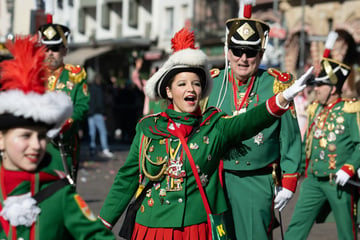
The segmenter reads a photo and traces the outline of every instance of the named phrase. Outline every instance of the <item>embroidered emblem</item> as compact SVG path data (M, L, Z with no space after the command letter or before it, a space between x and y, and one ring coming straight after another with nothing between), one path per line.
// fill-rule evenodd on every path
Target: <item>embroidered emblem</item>
M161 187L159 194L160 197L165 197L166 195L166 189L162 188Z
M53 39L53 38L56 34L56 30L51 26L49 26L44 32L43 30L43 34L50 40Z
M324 160L325 156L325 152L322 150L321 149L319 156L321 160Z
M344 133L345 129L346 128L342 125L337 125L335 128L335 133L340 135Z
M146 197L151 197L151 193L152 193L151 189L148 189L146 193Z
M317 139L321 139L319 138L323 137L323 133L321 129L316 129L314 133L314 138Z
M194 150L199 149L199 145L196 143L190 143L190 149Z
M261 133L259 133L255 136L254 137L254 143L256 143L258 145L262 144L264 142L264 138L263 133L259 132Z
M141 205L140 210L142 213L146 210L145 209L144 205Z
M327 140L330 142L332 142L336 140L336 134L334 132L330 132L328 135Z
M328 149L331 153L332 152L336 151L337 148L335 144L329 144Z
M207 175L203 173L199 176L200 178L200 180L203 187L205 187L207 184L209 180L208 179L208 175Z
M344 117L343 116L338 116L340 117L336 118L336 122L339 124L342 124L344 121Z
M154 187L156 189L154 190L159 190L161 186L161 184L160 183L156 183Z
M159 139L159 144L161 145L165 145L165 139L161 139L160 141Z
M154 146L152 144L149 148L149 152L153 152L154 150Z
M56 88L59 89L64 89L65 88L65 84L61 82L61 83L58 84Z
M79 207L81 211L84 215L85 217L91 221L96 221L97 219L95 215L92 212L85 201L82 199L80 195L76 194L75 193L74 199L77 204Z
M336 162L335 157L338 155L336 154L330 154L328 155L329 159L329 167L327 168L332 169L336 169Z
M86 96L88 96L88 85L87 84L83 84L83 88L82 91L83 89L83 94Z
M240 28L239 27L237 31L241 37L245 40L249 39L251 36L255 34L255 32L252 28L248 23L243 24Z
M319 146L324 149L326 148L327 144L327 140L325 138L321 138L319 141Z
M70 90L72 90L74 86L74 84L72 82L68 81L66 83L66 87Z
M205 144L209 144L210 142L209 141L209 137L208 136L204 136L203 139L203 143Z
M335 124L333 123L328 123L327 127L328 131L333 131L335 127Z
M151 197L148 201L148 206L151 207L154 205L154 201Z

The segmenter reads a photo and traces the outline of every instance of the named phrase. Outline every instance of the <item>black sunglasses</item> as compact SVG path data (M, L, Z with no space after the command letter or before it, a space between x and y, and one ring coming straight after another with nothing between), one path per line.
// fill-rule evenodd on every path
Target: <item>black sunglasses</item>
M247 58L252 58L256 56L259 52L260 51L259 49L245 48L231 48L231 50L233 54L234 55L238 57L240 57L244 54L245 54Z
M62 47L61 45L47 45L46 47L48 52L49 51L51 50L53 52L59 52Z

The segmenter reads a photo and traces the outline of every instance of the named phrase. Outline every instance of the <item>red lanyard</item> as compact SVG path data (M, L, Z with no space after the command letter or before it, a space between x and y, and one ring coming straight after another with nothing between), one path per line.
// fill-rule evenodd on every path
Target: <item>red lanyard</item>
M315 120L324 112L322 111L328 110L327 114L323 121L325 126L325 124L328 116L328 115L330 111L335 105L341 101L343 100L340 98L338 98L335 102L328 107L325 107L314 119L314 120L310 126L308 130L308 137L309 135L311 131L311 130L315 124Z
M232 71L232 69L230 74L229 75L229 79L231 83L232 81L233 92L234 100L235 110L238 111L242 108L246 101L250 93L254 82L255 76L252 76L249 84L245 94L239 106L238 105L237 89L237 85L235 80L234 80Z

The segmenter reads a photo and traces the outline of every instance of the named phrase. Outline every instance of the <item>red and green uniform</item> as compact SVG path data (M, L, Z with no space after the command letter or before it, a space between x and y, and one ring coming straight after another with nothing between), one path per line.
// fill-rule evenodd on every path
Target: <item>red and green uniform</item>
M48 83L48 91L63 91L71 98L74 108L73 115L66 122L63 126L63 133L64 139L63 139L66 156L70 170L74 175L74 180L76 180L76 174L79 162L80 145L79 140L78 133L81 122L85 120L87 116L87 112L89 108L89 99L88 86L86 80L86 70L78 65L65 64L67 65L62 66L53 72L49 72ZM50 142L47 147L47 151L52 155L53 159L49 168L55 169L64 170L58 145L58 140L56 139Z
M145 117L137 124L137 133L132 143L128 157L124 165L120 168L99 215L108 227L112 227L117 221L134 195L143 176L145 185L149 179L155 181L154 186L148 191L142 204L137 213L136 222L141 225L152 228L178 228L191 226L207 222L207 218L203 202L190 166L185 153L173 129L172 121L176 122L184 135L188 136L194 126L200 126L187 142L191 153L199 172L211 209L212 213L221 213L227 210L224 193L219 181L218 170L219 161L223 154L235 144L239 144L243 140L250 137L260 130L273 124L278 118L273 116L285 112L274 106L274 97L271 100L248 113L237 117L227 116L215 108L209 108L203 115L199 114L180 113L168 108L165 112Z
M114 235L96 218L84 200L76 193L75 188L71 185L66 185L54 193L38 204L41 211L36 220L30 228L23 225L15 227L11 225L2 217L0 217L1 228L0 233L0 239L19 240L17 239L32 240L61 240L65 239L88 240L90 239L115 240ZM9 171L1 167L0 174L1 203L0 207L3 208L3 202L7 197L21 195L30 192L32 196L43 189L60 179L59 175L65 175L58 171L56 172L48 170L32 173L20 171Z
M356 232L357 228L354 214L356 201L354 197L357 189L348 184L343 187L336 184L333 178L338 170L341 169L351 176L354 176L355 172L360 166L360 102L355 100L344 100L340 98L333 103L323 106L315 102L310 105L308 109L308 130L305 136L306 141L305 152L303 159L305 167L305 178L301 185L299 198L296 205L291 221L285 236L286 239L306 239L315 220L325 202L328 201L331 207L336 223L338 235L338 239L357 239Z
M236 235L236 239L269 239L275 222L273 209L274 185L272 177L272 164L276 163L280 165L283 175L282 186L294 192L296 188L299 166L301 158L301 137L295 113L292 106L290 111L286 113L268 128L258 131L249 139L238 144L225 154L223 160L227 195L231 206ZM207 106L216 106L220 94L220 102L224 101L220 107L224 112L230 115L247 112L265 101L275 93L281 92L292 84L293 79L290 74L271 69L267 71L259 69L255 76L249 78L246 83L242 83L235 78L229 68L228 85L222 87L225 71L221 70L214 77L214 87L209 97Z

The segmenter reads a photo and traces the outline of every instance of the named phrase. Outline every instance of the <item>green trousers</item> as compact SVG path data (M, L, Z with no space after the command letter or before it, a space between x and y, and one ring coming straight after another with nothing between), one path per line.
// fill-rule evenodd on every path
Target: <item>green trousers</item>
M225 171L225 180L226 190L230 205L230 212L232 215L233 226L228 226L235 231L236 238L231 239L243 240L259 239L263 240L272 238L272 229L274 228L275 220L273 207L274 189L274 183L271 174L264 174L260 175L252 174L242 174L239 172L238 174L230 173Z
M312 227L314 222L326 200L329 202L332 212L333 212L336 223L338 235L338 239L349 240L357 239L357 229L354 211L354 200L355 189L349 185L345 185L344 187L337 185L334 182L330 183L328 178L321 179L313 176L308 176L302 183L300 189L299 197L288 228L285 235L285 240L305 240L307 237Z

